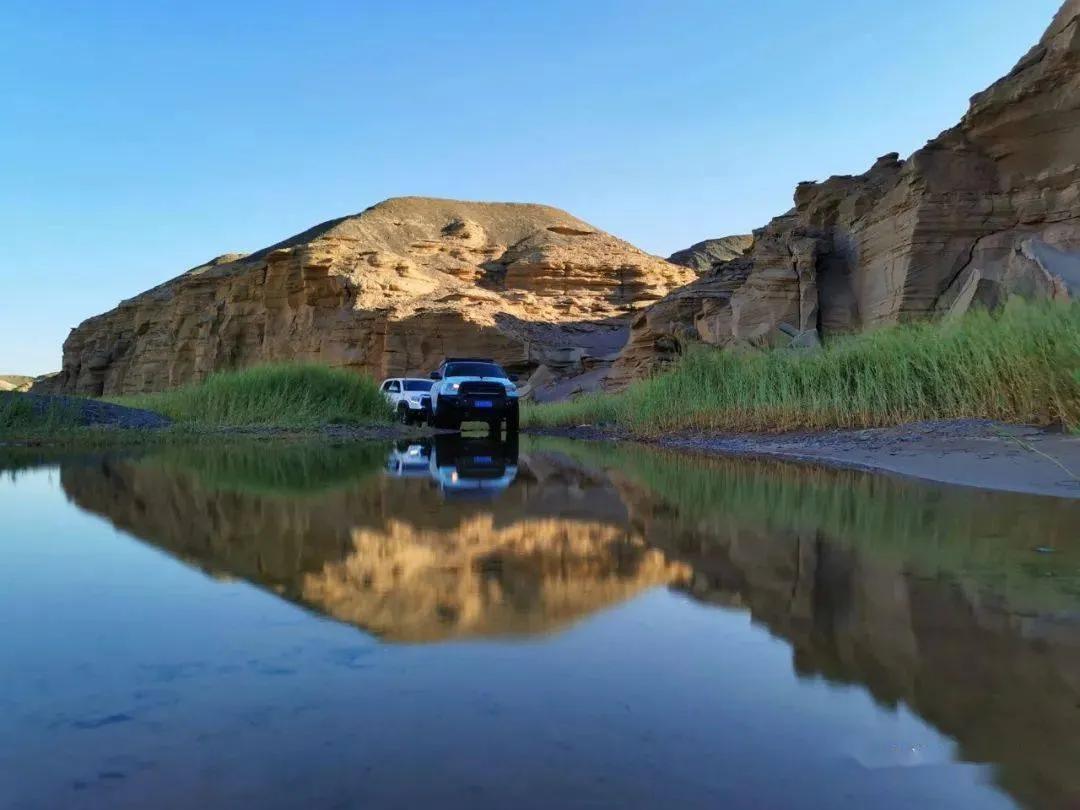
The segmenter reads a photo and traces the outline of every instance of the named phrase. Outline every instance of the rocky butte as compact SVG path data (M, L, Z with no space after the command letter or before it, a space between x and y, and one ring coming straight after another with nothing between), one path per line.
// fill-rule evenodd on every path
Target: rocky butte
M517 372L528 373L540 367L557 369L609 362L625 342L630 314L696 277L693 271L650 255L558 209L540 205L466 202L409 197L387 200L356 215L330 221L253 254L220 256L79 325L65 342L62 372L48 384L50 390L94 396L156 391L201 379L213 371L279 360L308 360L376 375L427 374L447 353L491 356Z

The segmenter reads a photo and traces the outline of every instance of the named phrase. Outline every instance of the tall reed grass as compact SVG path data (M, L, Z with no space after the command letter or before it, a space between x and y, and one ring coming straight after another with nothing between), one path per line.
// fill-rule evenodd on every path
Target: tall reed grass
M699 349L689 351L673 370L635 384L620 394L588 394L566 402L526 408L523 423L537 428L586 424L620 426L640 435L658 435L670 430L762 431L883 426L928 419L975 417L1041 424L1060 422L1074 428L1080 425L1080 304L1036 304L1017 301L995 313L976 311L953 323L904 325L832 340L819 351L770 350L756 353Z
M257 366L237 371L215 373L202 382L165 392L112 398L118 404L155 411L182 425L207 428L253 426L305 428L329 424L370 423L390 420L391 415L389 405L373 379L347 371L313 364L282 363Z

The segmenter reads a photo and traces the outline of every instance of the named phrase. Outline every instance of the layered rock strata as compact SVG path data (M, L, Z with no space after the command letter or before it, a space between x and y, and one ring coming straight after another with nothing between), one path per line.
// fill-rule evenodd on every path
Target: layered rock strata
M695 277L692 271L656 258L559 210L539 205L476 203L417 198L387 200L359 214L328 222L254 254L221 256L77 326L64 344L63 371L47 385L49 390L95 396L155 391L202 379L213 371L279 360L308 360L379 376L427 373L447 354L491 356L520 372L569 361L580 369L586 357L613 355L625 340L627 315Z
M674 357L688 341L715 345L786 345L793 335L810 345L817 337L964 312L972 306L995 306L1014 294L1032 298L1063 298L1080 292L1080 0L1066 1L1040 42L1007 75L973 98L964 119L903 161L896 153L883 156L866 174L799 184L793 209L756 232L748 254L712 268L705 276L640 313L610 382L620 384L652 371Z

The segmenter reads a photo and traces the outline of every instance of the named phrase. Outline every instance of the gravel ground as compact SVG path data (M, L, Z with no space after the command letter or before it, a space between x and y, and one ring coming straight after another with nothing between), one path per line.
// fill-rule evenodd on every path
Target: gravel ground
M163 416L154 412L126 407L85 398L23 393L25 394L10 394L29 400L37 412L43 414L48 408L57 407L73 414L77 425L126 429L155 429L167 427L171 424L170 420Z

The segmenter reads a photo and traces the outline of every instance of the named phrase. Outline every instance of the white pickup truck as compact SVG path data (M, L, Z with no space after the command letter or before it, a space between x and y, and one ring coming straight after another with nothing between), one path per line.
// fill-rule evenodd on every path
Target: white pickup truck
M439 369L430 375L435 384L431 390L431 420L434 427L442 429L459 430L463 422L486 422L492 431L499 431L504 422L508 433L517 433L519 426L519 406L516 376L508 374L490 358L468 358L452 357L444 360Z
M433 384L431 380L419 378L390 378L383 381L380 389L391 405L398 420L405 424L422 423L427 417L427 405L423 400L430 397L430 392Z

